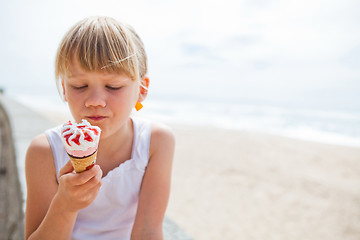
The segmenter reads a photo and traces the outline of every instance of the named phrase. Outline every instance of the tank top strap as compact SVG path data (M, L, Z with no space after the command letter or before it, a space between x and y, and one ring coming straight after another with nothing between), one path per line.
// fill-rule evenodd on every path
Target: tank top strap
M59 176L59 172L62 167L69 161L69 158L63 145L60 134L60 126L57 127L53 128L52 128L46 131L45 134L46 135L51 147L54 159L55 166L56 170L56 175L58 181Z
M134 127L134 138L133 143L132 156L131 157L133 161L135 161L137 168L143 171L145 170L148 164L149 156L150 143L151 135L151 122L143 119L132 118L133 123Z

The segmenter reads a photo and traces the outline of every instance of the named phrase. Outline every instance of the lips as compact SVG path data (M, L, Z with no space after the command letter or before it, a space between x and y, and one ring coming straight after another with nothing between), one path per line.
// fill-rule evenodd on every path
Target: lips
M100 121L107 118L106 116L94 115L92 116L87 116L87 118L93 121Z

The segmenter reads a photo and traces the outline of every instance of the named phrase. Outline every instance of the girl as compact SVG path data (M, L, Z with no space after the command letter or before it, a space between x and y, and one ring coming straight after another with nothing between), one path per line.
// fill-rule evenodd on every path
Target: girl
M56 59L56 72L57 84L64 99L67 103L76 122L85 119L102 130L98 151L97 164L91 169L81 173L75 173L60 139L59 127L49 130L33 139L27 152L26 162L27 198L25 220L25 239L157 239L162 239L162 224L169 196L171 171L174 149L174 136L167 127L130 117L134 105L138 107L147 95L149 80L147 76L147 59L142 41L132 28L107 17L94 17L85 19L77 24L66 34L59 47Z

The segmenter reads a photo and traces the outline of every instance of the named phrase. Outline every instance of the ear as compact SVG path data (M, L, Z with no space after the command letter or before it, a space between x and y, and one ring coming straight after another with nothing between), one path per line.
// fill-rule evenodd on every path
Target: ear
M67 100L65 92L65 87L64 80L61 80L61 83L63 91L63 98L66 103L67 101Z
M146 97L148 93L148 89L149 85L150 82L148 77L146 76L145 76L141 78L140 83L140 90L139 95L138 102L142 102Z

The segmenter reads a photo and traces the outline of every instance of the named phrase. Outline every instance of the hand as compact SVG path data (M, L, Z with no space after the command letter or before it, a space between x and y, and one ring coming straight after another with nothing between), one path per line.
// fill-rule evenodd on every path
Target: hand
M81 173L73 173L73 167L70 160L60 171L59 174L59 187L55 197L57 197L59 201L63 203L62 205L64 210L73 211L77 211L81 209L86 207L92 203L96 197L101 186L102 171L98 165L96 165L90 169Z

